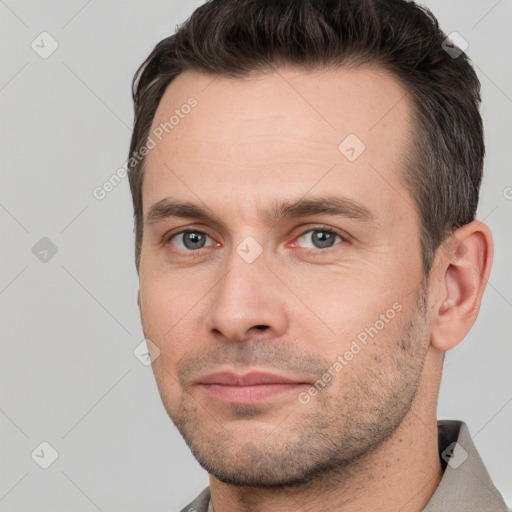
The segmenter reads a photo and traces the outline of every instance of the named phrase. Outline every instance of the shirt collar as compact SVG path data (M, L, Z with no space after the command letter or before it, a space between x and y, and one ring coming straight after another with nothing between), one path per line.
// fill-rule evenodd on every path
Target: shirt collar
M446 510L484 510L488 512L508 512L509 510L500 493L493 484L481 458L478 453L465 423L457 420L438 420L438 444L440 460L445 469L438 487L425 508L422 512L436 512Z

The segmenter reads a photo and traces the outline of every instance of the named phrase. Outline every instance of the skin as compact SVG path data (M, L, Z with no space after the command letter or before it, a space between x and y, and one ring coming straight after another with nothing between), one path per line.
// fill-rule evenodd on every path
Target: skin
M144 334L159 350L152 366L163 404L199 462L208 471L215 512L280 510L421 511L441 481L442 469L438 455L436 411L444 352L459 344L474 323L492 262L492 239L488 227L477 220L456 230L449 243L438 249L428 283L424 283L419 236L419 220L413 200L401 180L413 120L411 100L399 82L386 71L372 65L351 69L307 71L285 67L243 78L214 77L190 71L183 72L168 87L153 119L153 130L193 95L199 103L148 155L143 188L144 230L141 254L139 305ZM209 373L225 369L242 374L257 370L274 372L308 384L257 404L230 404L210 396L195 380ZM341 195L369 209L373 222L323 213L269 221L263 213L275 202ZM388 321L332 378L329 384L303 404L299 399L346 352L364 329L375 325L384 313ZM146 219L152 206L166 198L193 203L207 209L214 219L170 217L151 222ZM348 134L355 134L367 147L354 162L347 160L337 147ZM188 249L178 232L186 228L207 234L203 248ZM250 264L236 250L250 236L263 250ZM338 232L331 247L316 247L313 236L325 229ZM391 320L386 315L393 304L401 306Z

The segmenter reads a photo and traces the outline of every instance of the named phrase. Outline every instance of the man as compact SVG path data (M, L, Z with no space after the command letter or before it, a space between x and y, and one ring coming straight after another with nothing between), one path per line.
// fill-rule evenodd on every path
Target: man
M498 490L494 487L462 421L437 421L436 408L444 355L464 338L476 319L492 261L493 247L490 229L475 218L484 155L479 82L465 54L453 50L430 12L404 0L212 0L199 7L185 24L155 47L134 78L135 125L130 150L130 182L135 212L137 269L140 275L139 308L159 391L167 412L210 479L210 485L183 511L332 511L508 510Z

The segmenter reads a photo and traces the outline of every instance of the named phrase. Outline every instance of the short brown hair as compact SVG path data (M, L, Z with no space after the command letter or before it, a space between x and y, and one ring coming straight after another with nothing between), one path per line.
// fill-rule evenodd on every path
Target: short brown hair
M482 121L479 110L480 99L480 83L465 52L448 52L446 38L432 12L412 1L399 0L240 0L210 0L198 8L185 23L177 27L176 33L160 41L135 74L132 85L135 119L129 155L137 154L146 143L156 110L168 84L185 69L214 75L242 77L252 72L271 70L273 66L288 65L309 69L366 64L377 64L388 70L402 83L413 99L415 121L412 132L413 143L405 159L404 182L414 199L421 223L421 243L424 275L428 276L438 247L454 229L475 220L485 152ZM136 237L135 258L138 271L143 232L142 191L145 158L129 160L128 171L133 203Z

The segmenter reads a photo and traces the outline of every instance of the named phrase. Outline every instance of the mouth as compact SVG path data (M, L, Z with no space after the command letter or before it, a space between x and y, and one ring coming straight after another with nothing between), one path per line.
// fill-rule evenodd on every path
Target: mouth
M280 375L262 372L252 372L244 375L240 375L230 372L218 372L207 375L198 380L196 384L210 396L228 403L247 404L262 402L294 391L298 393L302 387L310 385L308 382L298 381Z

